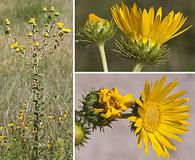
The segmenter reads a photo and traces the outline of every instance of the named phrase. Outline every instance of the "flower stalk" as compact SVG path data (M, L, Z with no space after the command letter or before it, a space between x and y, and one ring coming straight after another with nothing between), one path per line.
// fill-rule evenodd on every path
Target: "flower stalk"
M133 67L133 72L141 72L142 68L143 68L143 64L142 63L138 63L134 65L136 66Z
M105 43L104 42L100 42L99 44L98 42L98 46L101 58L104 72L108 72L108 67L106 58L105 49Z

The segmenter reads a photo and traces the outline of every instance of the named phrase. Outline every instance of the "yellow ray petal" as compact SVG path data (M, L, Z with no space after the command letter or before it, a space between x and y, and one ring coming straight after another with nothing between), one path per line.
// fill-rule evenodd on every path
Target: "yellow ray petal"
M181 142L183 142L182 138L181 138L178 136L171 133L166 130L163 129L159 127L158 130L158 132L164 135L165 136L178 141Z
M158 132L154 132L155 137L159 140L159 142L163 144L165 146L172 150L176 150L176 147L167 139Z

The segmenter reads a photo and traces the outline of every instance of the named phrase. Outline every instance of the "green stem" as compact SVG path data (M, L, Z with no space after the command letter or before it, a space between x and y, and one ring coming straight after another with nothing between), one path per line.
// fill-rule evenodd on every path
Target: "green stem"
M108 67L106 58L104 46L106 44L104 42L100 42L99 44L98 42L98 46L100 53L103 66L104 72L108 72Z
M143 64L142 63L138 63L134 65L136 66L133 67L133 72L141 72L142 68L143 68Z

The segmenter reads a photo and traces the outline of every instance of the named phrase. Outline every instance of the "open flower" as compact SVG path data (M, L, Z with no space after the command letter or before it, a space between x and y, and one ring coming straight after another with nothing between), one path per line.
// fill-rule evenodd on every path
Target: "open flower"
M147 64L157 64L155 65L166 63L169 59L169 51L162 45L169 40L179 35L188 30L191 26L188 27L182 30L180 30L186 21L188 17L184 17L182 12L174 13L176 12L172 11L166 16L163 19L162 7L159 8L156 13L152 6L148 11L145 9L138 8L134 2L133 8L129 9L123 2L120 6L116 5L111 8L113 18L115 22L119 28L125 35L125 39L116 42L119 54L126 58L130 59L136 63Z
M138 148L140 148L143 141L146 155L148 154L148 147L150 142L152 147L156 153L158 157L162 156L164 157L168 157L170 156L167 150L167 148L175 151L176 149L175 145L171 141L171 139L178 140L176 141L182 142L182 139L176 134L184 134L189 130L185 127L190 124L184 120L189 119L189 114L185 113L185 112L189 111L189 106L183 105L190 99L186 98L179 98L187 92L182 91L169 95L169 94L178 83L176 80L172 82L165 86L166 77L164 76L160 81L156 81L154 85L149 84L148 80L145 84L145 87L142 93L141 99L135 99L135 105L131 108L133 108L133 116L127 118L132 122L131 127L135 134L138 135Z
M179 31L182 26L186 22L187 18L182 15L184 14L179 12L175 14L172 10L164 19L162 16L162 8L160 7L157 12L156 15L153 7L150 8L148 12L145 8L142 12L142 8L138 8L136 4L134 3L133 7L130 11L126 5L122 3L122 5L120 8L117 4L113 7L112 8L112 15L114 20L122 32L128 37L132 39L138 43L144 43L144 44L148 43L152 47L156 45L160 46L167 41L181 34L190 28L191 26L188 27L180 31Z
M133 96L131 93L124 96L120 95L117 88L112 88L114 89L110 90L107 88L102 88L101 90L100 88L98 95L99 95L99 99L98 101L101 105L101 107L100 108L96 108L96 106L94 106L94 111L98 113L101 113L101 116L104 118L114 118L121 117L121 113L125 111L126 111L127 108L130 107L130 101L132 100Z
M71 31L71 29L67 28L62 28L61 30L65 33L70 33Z
M64 24L63 22L59 22L57 23L58 29L63 29L61 28L65 25Z
M11 45L10 48L15 49L19 47L19 45L17 41Z
M34 25L32 26L36 26L36 22L35 18L31 18L28 22L28 23Z

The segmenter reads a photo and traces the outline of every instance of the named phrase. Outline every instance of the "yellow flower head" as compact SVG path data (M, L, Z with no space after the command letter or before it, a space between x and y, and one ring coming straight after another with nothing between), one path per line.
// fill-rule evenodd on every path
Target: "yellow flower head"
M52 6L50 9L51 12L54 12L55 10L56 9Z
M63 22L59 22L57 23L58 29L63 29L61 28L65 25L64 24Z
M48 115L49 120L50 119L53 119L53 117L51 113Z
M67 28L62 28L61 30L65 33L70 33L71 31L71 29Z
M96 14L91 13L91 15L90 13L86 24L95 25L97 23L102 24L103 25L107 23L108 21L95 15Z
M162 8L160 7L155 15L154 7L151 7L148 12L145 8L142 12L142 9L137 7L137 6L134 2L133 9L132 7L130 11L128 8L123 2L120 8L117 4L111 8L113 18L115 22L123 33L128 37L138 43L144 43L144 44L148 43L152 47L156 45L160 46L164 43L173 38L181 34L190 28L191 26L188 27L180 31L179 31L187 19L187 17L184 17L182 12L174 13L176 12L172 11L164 18L162 16Z
M182 143L182 139L175 134L184 134L189 130L185 127L190 124L184 120L189 119L189 114L184 112L190 111L189 106L183 105L190 99L186 98L179 98L187 92L182 91L169 95L169 94L178 83L176 80L172 82L165 86L164 85L166 81L165 75L160 81L156 81L154 85L149 84L148 80L145 84L145 88L142 92L142 96L141 100L139 99L135 99L135 105L132 109L137 113L136 116L132 116L128 118L132 123L132 128L138 137L138 148L140 148L143 141L146 155L148 154L148 148L149 142L159 158L161 156L165 157L169 157L170 156L167 150L167 148L175 151L176 149L175 145L171 141L171 139L176 140Z
M32 26L36 26L36 22L35 18L31 18L28 22L28 23L34 25Z
M32 37L33 33L32 35L32 32L28 32L27 36L30 37Z
M47 8L45 7L42 8L43 12L47 12Z
M98 102L103 105L103 108L96 108L96 106L94 106L94 111L98 113L101 113L101 116L104 118L108 118L113 117L111 118L120 117L122 112L125 111L129 106L130 108L130 100L132 100L133 96L132 94L128 94L124 96L120 95L117 88L112 88L114 89L110 90L107 88L102 88L104 89L100 89L98 95L99 93L99 98Z
M0 125L0 130L3 130L4 128L4 126Z
M11 45L10 48L15 49L17 49L19 45L17 41Z
M13 122L9 122L8 125L8 127L13 127L14 125L14 123Z
M10 25L10 22L8 18L6 18L5 21L4 21L6 25Z
M19 46L20 51L24 51L25 47L22 45Z
M39 45L39 42L36 41L32 44L36 47L40 46Z

